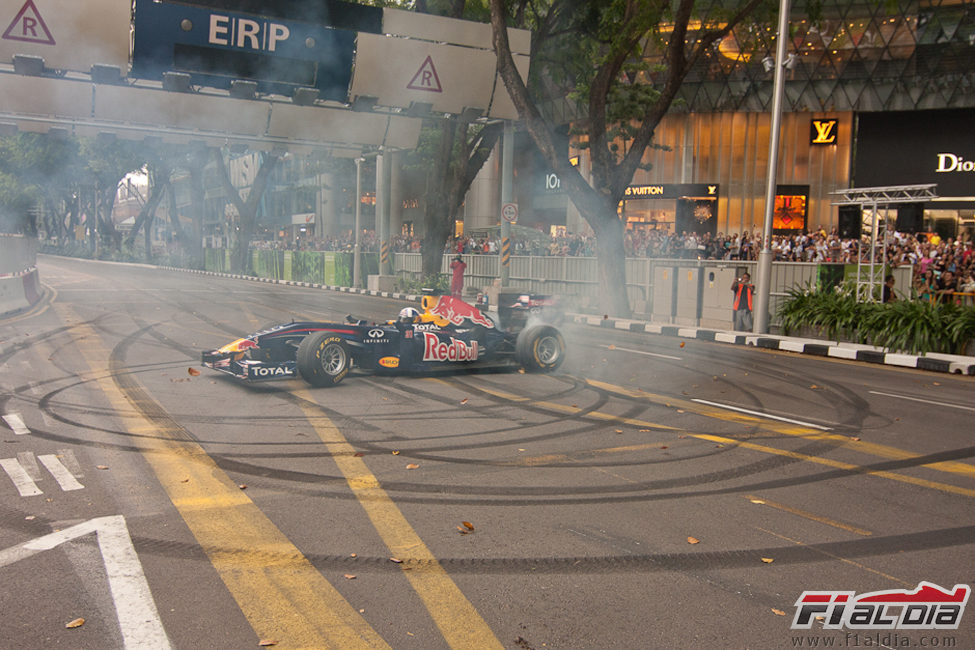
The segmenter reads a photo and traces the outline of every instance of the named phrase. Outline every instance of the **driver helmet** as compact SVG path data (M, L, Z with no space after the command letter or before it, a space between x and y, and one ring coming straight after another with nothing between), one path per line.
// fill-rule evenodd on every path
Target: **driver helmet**
M399 322L404 323L411 324L417 321L420 315L419 311L415 308L411 307L407 307L400 310L398 318Z

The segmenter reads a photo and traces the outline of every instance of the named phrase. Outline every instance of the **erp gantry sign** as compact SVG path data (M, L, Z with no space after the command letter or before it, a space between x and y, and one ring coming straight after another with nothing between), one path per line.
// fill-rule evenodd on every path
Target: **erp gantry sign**
M256 80L261 91L289 95L294 87L317 88L321 99L346 100L351 79L355 49L356 32L318 23L183 4L136 0L132 75L143 78L161 78L164 71L189 72L195 83L215 87L229 88L234 79ZM361 11L359 22L363 27L381 23L381 9L355 6Z

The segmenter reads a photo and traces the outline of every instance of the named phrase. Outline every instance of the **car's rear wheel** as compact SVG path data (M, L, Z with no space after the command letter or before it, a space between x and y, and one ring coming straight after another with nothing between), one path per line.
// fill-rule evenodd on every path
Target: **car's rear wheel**
M565 354L565 340L557 329L546 325L529 327L519 334L516 344L516 359L527 371L542 372L549 372L558 368L564 360Z
M311 385L318 387L329 387L340 383L349 372L351 365L351 357L348 345L340 336L327 332L321 332L305 337L298 347L296 358L297 369L302 378Z

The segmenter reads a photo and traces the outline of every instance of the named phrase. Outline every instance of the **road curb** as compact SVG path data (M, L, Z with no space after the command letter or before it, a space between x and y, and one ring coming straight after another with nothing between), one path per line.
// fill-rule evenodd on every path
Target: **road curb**
M575 323L601 328L708 341L736 345L743 345L816 356L837 358L884 365L971 376L975 375L975 357L934 353L919 355L893 353L874 346L789 337L769 334L757 335L731 331L672 325L665 325L629 319L616 319L584 314L567 314Z

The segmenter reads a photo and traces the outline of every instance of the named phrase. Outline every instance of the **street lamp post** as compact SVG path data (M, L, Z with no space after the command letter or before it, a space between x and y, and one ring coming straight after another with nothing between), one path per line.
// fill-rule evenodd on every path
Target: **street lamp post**
M773 88L773 97L767 180L762 247L759 254L756 277L756 295L753 329L755 333L768 333L772 257L771 245L778 159L780 127L784 89L784 73L787 62L786 51L787 47L790 0L780 0L779 17Z

